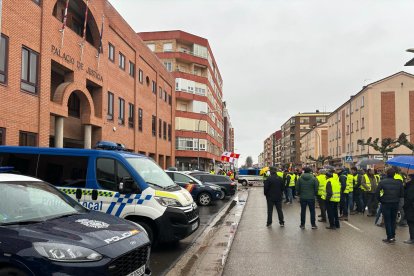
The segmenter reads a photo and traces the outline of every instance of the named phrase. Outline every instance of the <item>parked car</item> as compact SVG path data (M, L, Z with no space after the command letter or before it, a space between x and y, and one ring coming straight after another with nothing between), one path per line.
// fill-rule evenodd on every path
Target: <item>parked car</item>
M220 175L215 175L204 173L197 172L193 172L188 174L199 180L204 184L207 183L212 183L217 185L221 187L222 190L225 194L225 196L231 196L235 194L237 189L237 183L231 180L228 176Z
M0 172L0 275L145 275L150 275L149 263L150 251L150 241L145 230L135 223L113 216L99 212L86 209L80 204L51 185L36 178Z
M195 202L196 202L200 205L205 206L209 205L213 201L218 200L224 197L224 193L219 186L213 184L205 185L197 179L191 176L181 172L175 171L166 171L167 173L175 183L189 191L193 198Z

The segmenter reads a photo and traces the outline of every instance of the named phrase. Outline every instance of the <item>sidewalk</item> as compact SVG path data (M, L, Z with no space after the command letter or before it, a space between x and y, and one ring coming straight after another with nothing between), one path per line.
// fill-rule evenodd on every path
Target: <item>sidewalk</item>
M266 227L267 211L266 201L261 187L250 188L249 197L224 269L223 275L378 275L411 275L414 270L414 264L412 257L414 246L407 245L401 242L408 237L408 231L405 227L397 229L397 243L392 245L383 244L381 240L385 235L385 230L374 225L373 218L358 216L351 216L349 223L341 223L341 229L333 231L325 229L326 224L317 222L319 229L312 231L309 218L309 210L307 214L306 229L300 229L300 205L296 200L292 205L282 204L285 218L285 228L279 227L276 210L273 213L273 223L271 227ZM317 215L320 209L316 209Z

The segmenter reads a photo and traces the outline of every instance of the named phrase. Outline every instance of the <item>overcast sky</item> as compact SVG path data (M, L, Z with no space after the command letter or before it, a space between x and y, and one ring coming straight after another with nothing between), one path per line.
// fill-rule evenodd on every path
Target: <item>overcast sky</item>
M402 65L414 56L404 51L408 48L414 47L414 1L390 0L355 1L277 0L109 0L136 32L171 30L182 30L208 39L222 76L224 85L223 89L224 99L228 104L232 124L235 129L235 147L237 152L242 154L239 164L243 163L249 154L256 163L259 154L263 149L263 141L289 118L299 112L320 110L333 111L366 84L403 70L414 74L414 69Z

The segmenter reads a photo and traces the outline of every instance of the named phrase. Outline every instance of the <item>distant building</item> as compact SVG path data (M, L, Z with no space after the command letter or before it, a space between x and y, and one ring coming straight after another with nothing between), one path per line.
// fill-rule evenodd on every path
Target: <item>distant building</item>
M408 138L411 143L414 143L414 75L404 72L400 72L367 85L349 99L327 117L328 127L329 155L333 156L335 164L345 164L345 157L350 156L353 164L365 157L382 159L380 153L367 146L360 146L356 143L359 139L366 140L371 136L373 139L396 138L402 133L411 134ZM390 157L397 155L408 154L413 154L408 148L401 146L390 153Z
M300 143L301 136L317 125L325 123L328 115L331 113L327 112L321 112L317 111L313 113L309 112L303 113L299 113L287 120L281 127L282 136L281 145L281 163L284 164L292 163L293 164L301 164Z
M304 165L309 165L316 166L316 162L313 159L317 160L320 157L324 156L325 158L328 157L328 127L327 122L323 124L319 125L305 133L301 138L301 163Z
M263 158L264 158L263 162L265 166L280 166L281 164L281 150L280 152L281 144L280 146L281 138L281 131L279 130L270 135L269 137L265 139L264 143L263 154Z
M263 152L259 154L258 159L258 165L257 163L258 167L259 167L261 168L265 166L264 158L264 154Z

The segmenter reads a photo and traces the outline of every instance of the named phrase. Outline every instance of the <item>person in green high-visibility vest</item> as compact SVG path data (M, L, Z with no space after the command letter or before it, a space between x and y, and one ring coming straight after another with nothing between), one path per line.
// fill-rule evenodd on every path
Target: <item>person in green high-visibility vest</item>
M320 213L319 217L322 218L317 221L321 222L326 222L326 205L325 201L326 197L326 181L327 183L326 175L320 170L322 169L318 169L316 179L317 177L318 183L318 190L317 197L320 209Z
M340 228L340 224L338 214L338 204L340 203L341 185L338 178L333 176L334 171L329 171L326 175L327 179L326 188L326 194L325 196L328 215L329 225L325 228L333 230Z

